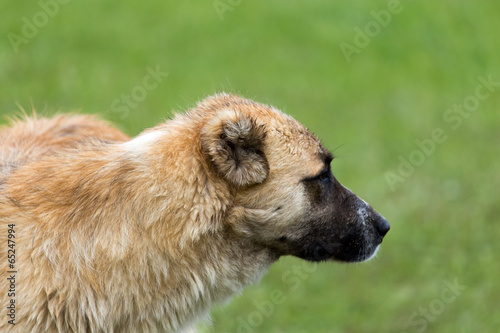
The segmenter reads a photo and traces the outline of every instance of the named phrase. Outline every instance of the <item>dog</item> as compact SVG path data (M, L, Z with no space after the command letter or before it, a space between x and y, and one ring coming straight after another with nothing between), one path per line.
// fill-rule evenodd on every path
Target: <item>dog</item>
M360 262L373 257L390 227L387 221L369 205L337 181L330 168L333 156L309 130L291 117L274 108L232 94L219 94L205 99L189 111L143 132L132 139L102 120L91 116L61 115L51 118L33 117L15 121L0 131L0 245L13 245L0 262L2 287L1 304L7 314L0 323L1 332L184 332L208 313L211 305L225 301L248 285L257 282L268 268L282 256L291 255L310 261Z

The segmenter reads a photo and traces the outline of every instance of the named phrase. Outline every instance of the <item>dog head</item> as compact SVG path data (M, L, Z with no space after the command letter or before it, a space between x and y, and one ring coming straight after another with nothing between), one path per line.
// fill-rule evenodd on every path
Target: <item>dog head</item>
M331 170L332 155L311 132L294 119L271 107L230 95L219 95L202 103L199 107L212 110L212 115L203 126L201 133L202 148L209 158L218 176L224 179L234 192L234 202L228 214L227 223L239 236L279 255L292 255L311 261L335 260L349 262L356 262L366 260L374 256L389 228L388 222L369 205L337 181Z

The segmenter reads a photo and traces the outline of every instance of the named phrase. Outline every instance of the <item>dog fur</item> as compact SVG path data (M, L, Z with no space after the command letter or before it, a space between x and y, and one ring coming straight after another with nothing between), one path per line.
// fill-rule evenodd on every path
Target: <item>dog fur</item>
M329 166L332 156L312 133L294 119L274 108L232 95L220 94L203 100L193 109L144 132L132 139L103 121L91 116L67 115L50 118L29 118L15 122L0 132L0 244L7 244L7 226L15 223L16 259L16 326L8 324L5 318L0 322L1 332L182 332L207 313L211 305L226 300L260 278L270 265L283 255L292 255L312 261L333 260L353 262L365 260L373 256L389 228L387 222L367 204L341 185L332 175ZM1 279L5 285L8 268L6 250L0 262ZM8 304L7 293L2 291L0 297L2 306Z

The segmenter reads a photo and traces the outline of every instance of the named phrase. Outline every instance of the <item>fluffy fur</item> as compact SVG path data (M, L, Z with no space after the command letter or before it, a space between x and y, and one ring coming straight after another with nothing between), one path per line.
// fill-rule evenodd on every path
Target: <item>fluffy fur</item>
M249 284L256 282L272 263L285 253L301 256L288 248L298 248L311 237L309 231L302 233L304 217L312 207L311 198L301 180L315 175L325 168L324 155L328 153L315 136L292 118L273 108L231 95L222 94L206 99L186 114L180 115L131 139L105 122L91 116L69 115L52 118L29 118L15 122L0 132L0 244L7 244L7 225L15 223L16 247L16 326L8 324L4 318L0 322L1 332L177 332L186 329L197 319L205 315L212 304L225 300ZM0 277L4 286L7 276L6 255L3 251L0 263ZM0 296L2 307L10 302L3 290ZM283 246L284 238L291 240Z

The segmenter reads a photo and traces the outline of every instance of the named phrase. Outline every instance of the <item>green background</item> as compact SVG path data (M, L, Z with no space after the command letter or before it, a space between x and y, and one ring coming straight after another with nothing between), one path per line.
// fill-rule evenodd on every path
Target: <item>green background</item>
M280 108L311 128L337 156L332 169L339 180L373 205L391 222L391 229L377 258L367 263L348 265L331 263L314 265L292 258L282 258L259 283L212 312L213 324L201 325L204 332L498 332L500 292L499 164L500 44L500 3L496 1L401 1L398 6L389 1L203 1L71 1L44 9L40 2L7 0L0 3L0 116L19 114L19 107L44 113L78 110L102 115L133 135L162 121L175 110L186 110L203 97L219 91L234 92ZM141 84L151 66L169 74L139 102L119 113L112 104ZM447 110L466 102L470 110L461 115ZM446 139L430 144L434 130L441 129ZM480 86L479 76L497 82L488 89ZM356 47L356 52L346 58L340 46ZM22 36L24 30L30 37L16 45L12 36ZM401 159L417 165L410 172ZM273 290L280 302L272 303ZM423 153L416 141L425 142ZM40 25L30 31L29 22ZM476 99L477 88L482 95Z

